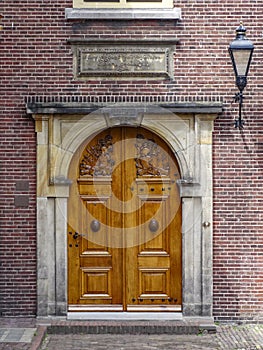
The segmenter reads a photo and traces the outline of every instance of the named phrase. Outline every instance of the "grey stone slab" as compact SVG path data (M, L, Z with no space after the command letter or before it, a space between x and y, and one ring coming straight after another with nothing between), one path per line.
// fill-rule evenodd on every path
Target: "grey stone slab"
M173 312L163 312L157 314L153 312L121 312L123 313L117 312L80 312L70 312L66 315L68 320L82 320L80 319L89 320L126 320L157 320L155 319L162 320L182 320L182 314Z
M28 328L26 329L25 329L23 334L20 340L20 341L25 343L29 343L31 342L33 338L36 333L36 328Z
M152 19L181 20L181 8L163 9L117 9L113 9L107 8L103 9L92 9L94 8L89 9L65 8L65 15L66 19L108 19L112 20L113 19L123 20L146 19Z
M68 115L73 114L88 114L97 110L100 108L109 107L106 103L97 103L93 102L89 103L82 102L76 103L71 102L57 103L53 102L43 103L45 102L33 103L29 102L27 105L27 113L32 114L64 114ZM204 113L206 114L221 113L223 107L221 103L214 104L212 103L191 103L193 104L185 103L166 103L161 101L156 104L156 107L160 106L162 108L166 109L171 112L176 113ZM116 102L114 105L115 109L117 107L129 106L131 108L145 108L146 104L135 103L131 104ZM200 189L198 188L198 184L194 184L195 188L191 183L189 193L185 193L184 196L192 196L192 192L197 193L199 194L193 194L196 196L200 196ZM154 101L150 101L147 106L152 106ZM189 187L189 183L185 185ZM181 184L182 186L185 184ZM184 189L185 191L188 189Z
M0 329L0 338L4 335L5 331L6 330Z
M19 328L15 329L10 329L4 340L6 342L20 342L20 340L22 337L24 333L24 329L20 329Z
M18 342L25 343L30 343L32 340L36 331L36 328L12 328L6 329L2 328L1 330L0 328L0 343L20 343Z
M6 329L0 329L0 342L5 338L8 333L8 330Z

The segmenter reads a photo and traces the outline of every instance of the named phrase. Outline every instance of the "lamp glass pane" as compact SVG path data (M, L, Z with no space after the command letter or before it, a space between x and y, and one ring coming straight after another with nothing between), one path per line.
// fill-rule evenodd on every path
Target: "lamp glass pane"
M247 70L251 52L251 50L232 50L233 55L237 73L238 76L246 76L247 74Z

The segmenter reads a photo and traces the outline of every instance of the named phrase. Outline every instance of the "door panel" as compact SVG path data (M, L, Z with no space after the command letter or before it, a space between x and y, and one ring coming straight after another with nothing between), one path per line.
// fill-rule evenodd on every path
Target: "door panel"
M69 309L76 309L99 310L155 311L153 310L174 311L181 311L181 206L176 181L179 177L179 170L175 159L169 147L154 134L141 128L112 128L95 137L75 155L70 168L70 177L73 181L70 194L69 207L68 239L69 275Z

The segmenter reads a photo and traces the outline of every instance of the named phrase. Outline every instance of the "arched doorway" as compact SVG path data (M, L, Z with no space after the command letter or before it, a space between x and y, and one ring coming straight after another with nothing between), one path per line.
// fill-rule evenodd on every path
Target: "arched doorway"
M37 295L37 313L38 317L57 316L73 316L72 312L68 314L68 257L69 241L68 218L69 190L75 186L69 178L69 167L73 167L73 158L78 160L74 167L77 171L82 153L87 145L90 136L112 127L127 125L137 128L142 127L153 132L155 141L157 134L169 144L180 166L180 179L177 183L179 189L182 207L182 317L212 317L213 295L213 270L212 266L213 258L213 220L212 137L214 120L222 110L222 106L213 103L181 104L174 106L167 104L165 108L156 107L155 111L144 105L131 106L127 109L126 105L98 110L94 113L89 112L94 109L94 105L87 108L87 104L78 103L76 108L72 108L72 104L66 102L62 106L52 103L47 106L40 103L28 103L27 110L35 120L37 136ZM126 114L127 110L134 112L128 120ZM138 313L129 313L128 317L137 317ZM161 314L157 314L153 317L159 318ZM174 312L169 315L180 315ZM79 175L75 172L75 179ZM82 314L83 318L87 315Z
M106 130L89 138L75 153L70 165L69 178L72 182L68 204L68 303L70 311L181 311L182 299L182 262L181 201L176 181L180 178L179 168L173 153L168 146L159 136L141 127L114 127Z

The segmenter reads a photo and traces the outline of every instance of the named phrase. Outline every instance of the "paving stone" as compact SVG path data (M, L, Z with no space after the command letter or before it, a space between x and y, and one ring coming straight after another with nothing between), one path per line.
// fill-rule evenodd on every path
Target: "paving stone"
M155 335L109 334L71 334L59 335L53 334L48 335L42 345L41 350L55 350L59 349L68 350L82 350L86 349L93 350L110 350L114 349L119 350L132 350L136 349L145 350L165 349L170 350L186 350L191 349L204 350L202 349L213 350L263 350L263 325L227 326L219 326L217 334L183 335L161 334Z
M121 350L132 350L137 349L144 350L153 350L158 349L177 350L196 349L200 350L207 349L219 349L216 342L210 337L203 336L199 337L195 335L142 335L96 335L92 334L88 335L48 335L42 345L41 350L57 350L63 343L63 350L108 350L112 349Z
M36 331L36 328L2 328L4 329L0 329L0 342L11 343L21 342L26 343L31 343L31 342Z
M9 329L9 330L5 337L2 341L5 342L20 342L20 340L22 337L24 333L24 329L20 329L16 328L17 329Z
M65 334L49 334L44 338L41 347L33 347L34 349L45 350L116 350L132 350L136 349L141 350L210 350L263 350L263 324L253 325L241 325L230 324L217 326L217 334L211 334L201 331L199 335L189 334L112 334L108 333L100 334L88 334L70 333L74 328L68 327L68 332ZM21 321L11 320L6 321L0 320L0 350L32 350L32 343L24 341L34 340L36 322L28 320ZM13 342L3 342L1 339L8 339ZM67 320L62 323L67 325ZM19 338L19 343L14 341ZM74 325L78 326L77 321ZM44 335L44 331L40 338Z

